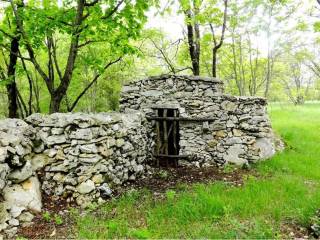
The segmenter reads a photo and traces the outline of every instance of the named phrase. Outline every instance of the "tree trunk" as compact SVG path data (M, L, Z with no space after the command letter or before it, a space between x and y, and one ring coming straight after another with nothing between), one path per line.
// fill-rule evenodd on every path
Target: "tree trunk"
M60 110L60 106L64 96L64 94L54 93L55 94L51 94L50 104L49 111L50 114L57 112L61 111Z
M19 37L14 37L11 42L10 53L10 60L8 68L8 73L7 75L10 81L6 86L7 90L8 100L8 108L9 118L18 118L18 106L17 99L18 95L17 88L15 80L16 67L19 50Z
M213 49L212 54L213 52L212 63L212 77L216 78L217 76L217 53L218 49L214 48Z
M200 68L199 59L199 55L197 52L197 48L196 43L194 39L194 33L193 26L190 24L187 25L188 36L189 52L192 64L192 70L194 75L196 76L200 75Z

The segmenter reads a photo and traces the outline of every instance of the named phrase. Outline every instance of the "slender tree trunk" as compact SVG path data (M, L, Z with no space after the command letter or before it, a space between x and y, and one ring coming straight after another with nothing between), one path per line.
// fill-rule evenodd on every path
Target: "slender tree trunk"
M224 41L226 28L227 20L228 2L228 0L224 0L224 13L223 22L220 39L218 43L217 39L213 25L210 22L210 28L212 33L213 43L214 41L214 46L212 49L212 75L213 77L217 77L217 54L219 50L222 46Z
M198 49L196 41L195 41L193 25L189 24L187 26L189 50L190 58L191 58L193 75L197 76L200 75L200 63L199 65L200 59L199 60L200 53L196 50ZM192 14L188 15L191 16L191 15Z
M52 113L58 112L60 111L60 107L64 96L65 96L65 93L58 92L54 92L56 93L51 94L50 105L49 112Z
M271 45L270 47L271 43L271 20L273 8L272 5L269 10L268 24L267 33L268 54L267 63L267 69L266 80L266 84L264 93L264 97L267 98L268 98L269 94L269 91L271 83L271 56L272 58Z
M217 53L218 49L214 48L213 49L212 54L213 52L212 63L212 77L216 78L217 76Z
M8 108L9 118L17 118L19 117L18 110L18 101L17 103L18 94L17 87L15 79L16 67L19 50L19 37L14 37L11 42L11 45L10 50L11 48L10 56L10 60L8 68L8 73L7 75L10 81L6 86L8 98Z

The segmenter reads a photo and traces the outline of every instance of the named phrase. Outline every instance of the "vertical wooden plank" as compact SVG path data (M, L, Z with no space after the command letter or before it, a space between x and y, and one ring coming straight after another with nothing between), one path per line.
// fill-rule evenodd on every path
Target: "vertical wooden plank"
M164 145L164 154L167 155L168 155L168 136L167 121L165 120L164 119L163 123ZM164 109L163 112L163 117L167 118L167 109ZM166 162L167 168L169 164L168 163L168 158L166 158Z
M173 145L174 149L174 155L178 155L178 150L177 135L177 121L173 121L173 139L174 147ZM175 168L176 167L178 166L178 159L174 159ZM177 117L177 111L176 109L172 110L174 111L174 117Z
M160 125L160 122L158 121L156 121L156 132L157 136L156 149L156 155L158 156L160 155L161 141ZM156 157L156 163L157 167L160 167L159 161L159 157ZM157 110L157 116L159 116L159 110Z

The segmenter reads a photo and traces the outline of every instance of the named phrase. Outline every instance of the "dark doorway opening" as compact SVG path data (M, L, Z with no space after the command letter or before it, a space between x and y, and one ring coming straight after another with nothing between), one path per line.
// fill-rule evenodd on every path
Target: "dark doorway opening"
M179 133L179 123L178 119L179 115L178 109L161 108L156 109L156 114L158 118L156 125L157 140L156 141L156 151L157 165L176 166L178 165L179 152L180 148L179 143L180 138Z

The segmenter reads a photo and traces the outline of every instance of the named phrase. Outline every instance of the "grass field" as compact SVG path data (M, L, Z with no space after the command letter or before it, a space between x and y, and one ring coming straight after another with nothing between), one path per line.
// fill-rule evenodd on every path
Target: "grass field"
M288 237L284 229L296 226L308 226L310 218L320 206L320 104L309 104L299 107L278 104L270 106L270 114L274 128L283 138L287 145L287 149L272 159L254 166L261 177L248 176L243 187L236 187L220 182L205 185L201 184L179 187L185 189L181 191L167 191L164 200L155 200L148 191L131 193L105 205L94 212L77 218L77 225L76 229L79 238L283 238Z

